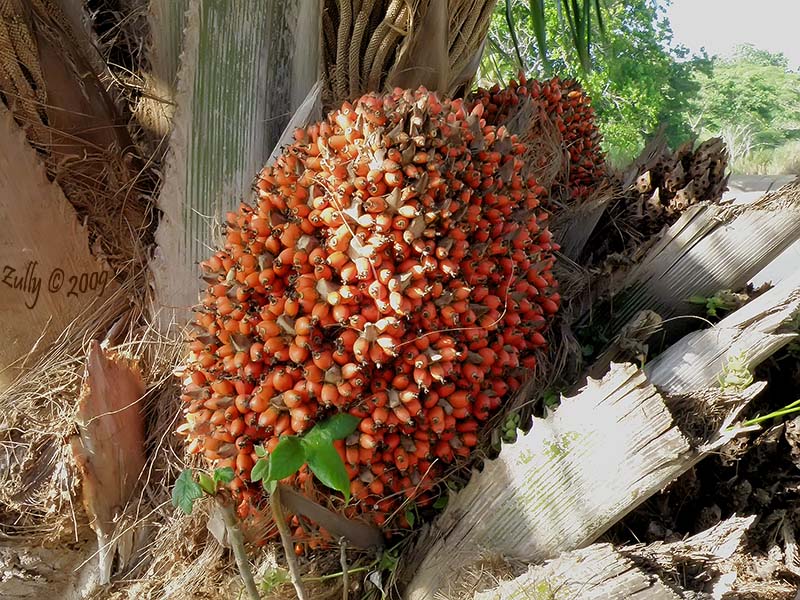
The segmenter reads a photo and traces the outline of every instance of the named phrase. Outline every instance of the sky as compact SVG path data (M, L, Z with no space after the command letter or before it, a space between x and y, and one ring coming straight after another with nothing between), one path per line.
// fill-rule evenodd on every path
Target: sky
M737 44L750 43L759 48L773 52L783 52L789 60L790 68L796 69L800 67L800 0L673 0L666 10L672 27L675 42L686 46L695 52L704 46L709 55L717 54L724 55L729 54ZM666 4L666 0L661 0L661 5Z

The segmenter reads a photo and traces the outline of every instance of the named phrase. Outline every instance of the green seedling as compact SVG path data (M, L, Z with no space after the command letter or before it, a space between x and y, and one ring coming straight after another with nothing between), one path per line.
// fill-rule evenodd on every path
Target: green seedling
M719 312L722 311L728 312L739 308L749 301L749 297L745 294L736 293L730 290L721 290L712 296L706 297L697 295L689 298L689 302L696 305L705 306L706 316L714 318L720 317Z
M185 469L176 480L172 493L172 505L178 507L187 515L191 514L195 502L201 498L204 493L210 496L215 496L221 483L229 483L234 477L234 472L232 468L227 467L214 470L211 475L204 471L198 471L196 480L192 469Z
M233 550L234 556L247 593L251 600L260 600L245 547L243 535L239 528L229 495L225 494L221 488L221 484L230 483L235 475L233 469L229 467L215 469L211 474L204 471L197 471L197 478L191 469L184 470L176 480L172 493L172 505L181 509L187 515L191 514L196 501L202 498L204 494L215 498L227 531L227 536Z
M295 473L305 464L324 485L342 493L348 503L350 496L350 481L344 463L333 445L334 440L343 439L353 433L358 425L359 419L349 414L337 414L322 422L317 423L303 436L283 436L270 454L261 446L254 447L258 459L251 471L251 482L259 481L270 494L274 520L279 530L289 566L289 579L294 585L300 599L306 598L291 545L290 534L281 510L277 484L281 480ZM251 598L255 600L259 597L247 558L241 533L236 525L236 517L229 503L221 501L220 484L232 482L234 470L227 467L215 470L211 475L200 471L196 479L192 471L187 469L180 474L173 489L172 504L187 514L191 513L195 502L202 497L204 493L218 498L230 537L234 539L234 553L247 590ZM276 579L265 584L273 586L281 582Z
M542 400L546 408L552 409L556 407L560 404L561 399L561 395L558 391L550 389L545 392L543 396Z
M270 492L274 492L277 482L297 472L304 463L324 485L342 493L348 503L350 496L350 480L343 461L333 445L334 441L348 437L357 428L359 420L350 414L336 414L325 421L317 423L303 436L283 436L272 452L268 454L261 446L254 448L259 458L251 472L251 482L261 481L264 488Z
M272 568L265 572L262 578L259 586L262 592L267 593L273 592L277 587L291 582L291 577L288 570L280 568Z
M518 413L509 413L503 423L502 427L501 438L504 443L513 443L517 440L518 430L522 419Z
M758 425L764 422L792 414L800 412L800 399L792 403L771 413L748 420L743 423L743 427L749 427L754 425Z
M753 375L748 366L748 360L747 353L743 351L737 355L729 356L727 363L723 365L722 371L718 377L721 390L725 391L738 392L743 390L750 386L753 382Z

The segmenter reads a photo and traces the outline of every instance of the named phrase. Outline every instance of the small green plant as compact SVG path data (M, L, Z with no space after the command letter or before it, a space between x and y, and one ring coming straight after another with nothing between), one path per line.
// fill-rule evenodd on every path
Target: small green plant
M229 483L234 477L234 472L232 468L227 467L214 470L211 475L203 471L198 471L196 480L192 469L183 470L176 481L172 493L172 506L179 507L186 515L191 514L195 502L202 497L204 493L215 496L221 483Z
M800 412L800 398L790 404L771 413L748 420L743 423L744 428L759 424L766 421L777 418Z
M270 454L261 446L254 447L258 460L251 470L251 482L259 481L270 494L273 516L283 544L289 568L288 576L301 600L306 598L291 544L291 536L282 513L278 482L295 473L304 463L323 484L342 493L348 503L350 498L350 480L344 463L332 443L336 440L343 439L353 433L358 425L360 419L348 414L338 414L316 424L303 436L283 436ZM228 467L217 469L210 474L199 470L196 478L191 469L183 470L173 486L172 503L186 514L191 514L195 502L205 494L216 497L223 512L223 517L231 539L239 569L250 597L255 599L259 597L248 561L241 532L238 528L235 515L226 495L222 493L221 484L228 483L234 479L234 470ZM283 581L283 576L276 571L274 581L266 581L261 585L274 586Z
M706 297L697 295L689 298L690 303L698 305L705 306L706 316L714 318L720 317L719 311L730 311L739 308L749 301L749 297L745 294L736 293L730 290L721 290L712 296Z
M551 389L547 389L542 398L545 407L551 409L555 408L560 405L561 399L561 395L558 391Z
M589 324L582 327L578 327L575 332L577 341L580 346L581 359L585 362L589 362L606 348L611 341L608 335L607 326L611 318L611 307L605 302L598 310L597 317Z
M410 526L413 527L421 518L419 508L415 503L410 502L406 508L405 507L404 515ZM432 505L432 508L436 510L443 510L447 506L449 499L449 488L447 488L448 491L442 493Z
M412 502L405 510L404 515L410 526L413 527L417 521L418 517L417 507L416 504Z
M400 555L402 551L402 546L407 542L401 542L394 547L383 552L379 558L366 568L370 571L366 579L376 590L380 592L380 599L384 600L390 596L390 591L396 579L396 572L400 562Z
M259 596L253 576L248 557L244 545L244 539L236 518L229 495L224 491L221 484L230 483L234 477L234 470L229 467L215 469L211 474L204 471L197 471L197 478L191 469L184 470L176 480L172 493L172 504L188 515L192 512L195 502L201 498L204 493L216 499L219 508L227 531L227 536L235 557L236 563L248 594L251 600L259 600Z
M326 486L342 493L348 503L350 498L350 479L343 461L334 447L333 442L347 437L355 431L360 419L345 413L341 413L317 423L303 436L283 436L274 449L269 453L261 446L255 448L258 459L251 471L251 482L261 481L264 487L270 494L270 502L274 521L278 529L289 569L290 579L300 600L305 600L307 597L292 546L291 537L281 505L279 481L297 472L303 464L307 464L312 473Z
M520 414L515 412L508 414L502 426L502 432L501 437L503 442L508 443L513 443L517 440L517 435L521 420Z
M288 571L279 567L270 569L264 573L259 586L262 592L268 593L272 592L275 588L284 584L291 583L291 577Z
M741 391L750 386L753 382L753 375L749 368L747 353L743 351L738 354L729 356L727 363L723 365L722 371L718 377L721 390L735 392Z
M277 482L294 474L304 463L324 485L342 493L348 503L350 496L350 479L345 467L344 463L333 445L334 440L344 439L354 432L360 421L357 417L344 413L335 415L327 420L316 424L303 436L283 436L270 454L263 447L257 446L254 450L259 457L251 472L251 478L253 482L261 481L266 490L272 493L276 488Z

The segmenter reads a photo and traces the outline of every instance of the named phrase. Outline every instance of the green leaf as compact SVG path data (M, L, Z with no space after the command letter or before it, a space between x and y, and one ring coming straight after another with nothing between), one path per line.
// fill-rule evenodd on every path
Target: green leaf
M406 509L405 514L406 519L411 527L415 526L416 516L412 506Z
M289 436L281 438L274 450L270 454L268 459L269 465L269 471L265 481L278 481L287 477L295 473L306 461L306 454L304 446L296 436Z
M316 446L328 444L329 445L333 443L333 438L328 430L321 428L319 422L309 430L301 439L304 444L309 444L313 446Z
M208 494L213 495L216 491L216 483L214 479L204 472L200 472L198 476L200 488Z
M277 488L278 482L273 480L269 480L271 481L266 481L264 484L265 489L270 493L274 493Z
M549 390L545 392L543 398L543 402L548 408L552 408L560 404L560 393L554 390Z
M213 476L214 482L230 483L234 479L235 475L234 471L232 467L222 467L224 468L219 468L214 471Z
M441 495L434 503L432 508L439 510L446 508L449 500L449 496L445 495Z
M565 19L568 26L572 45L577 53L580 65L584 72L587 73L592 69L590 51L592 45L591 32L591 14L593 4L596 9L600 8L599 0L564 0L557 3L559 7L563 5ZM606 31L602 16L597 9L598 15L598 23L602 34Z
M266 481L269 471L269 460L265 458L257 460L252 469L250 478L252 482L256 482L262 480Z
M534 34L536 38L537 47L543 67L545 71L549 70L549 62L547 54L546 16L544 0L530 0L530 15Z
M516 27L511 8L511 0L506 0L505 7L505 15L509 32L513 42L515 49L519 67L523 72L527 72L527 69L521 53L519 40L517 34Z
M600 0L595 0L595 11L601 37L605 37L606 32L605 23L604 19L603 14L604 7L601 6Z
M323 436L332 441L346 438L356 430L360 421L357 417L346 413L339 413L322 422L317 423L305 437L314 440L319 436Z
M309 467L316 477L325 485L344 494L346 501L349 502L350 496L350 479L342 459L330 441L317 443L304 437L302 441L305 448L305 456Z
M262 591L267 593L273 591L276 587L286 583L291 583L291 577L288 571L280 568L276 568L274 569L269 569L263 574L260 586Z
M174 485L172 495L172 505L178 507L186 514L191 514L194 502L198 499L202 497L202 489L198 483L193 478L192 471L189 468L180 474Z
M380 559L378 570L381 571L393 571L396 569L399 562L399 549L396 547L388 551L384 551Z
M256 445L255 447L254 445L254 451L258 458L263 458L267 456L267 453L264 447L260 445Z

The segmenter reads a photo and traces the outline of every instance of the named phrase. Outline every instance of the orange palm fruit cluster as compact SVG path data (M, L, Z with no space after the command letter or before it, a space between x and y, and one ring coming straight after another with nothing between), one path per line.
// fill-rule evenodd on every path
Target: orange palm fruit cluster
M368 514L379 526L407 497L422 505L432 500L432 488L448 464L470 455L480 426L535 365L535 350L546 343L542 334L561 301L552 273L554 242L545 226L547 215L539 206L540 186L519 176L525 147L503 128L486 124L482 103L470 108L461 100L443 100L423 89L381 95L368 94L295 134L295 141L257 178L257 202L228 215L226 244L201 265L207 287L195 312L196 333L191 341L182 394L185 420L179 429L192 452L202 454L217 466L233 466L237 477L229 484L243 516L262 500L261 486L249 482L257 443L272 450L282 434L303 434L317 421L342 411L361 419L357 432L335 444L350 476L353 499L345 514ZM305 467L286 481L308 491L314 487L313 476Z
M484 115L488 124L500 126L506 123L528 98L543 108L543 113L554 123L561 135L563 144L569 153L569 169L566 184L571 200L586 199L592 187L606 175L604 154L601 148L601 137L595 122L595 115L589 98L576 81L555 77L547 81L530 81L520 72L518 82L512 79L504 89L497 85L489 89L480 88L469 98L469 105L474 106L480 103L484 105Z

